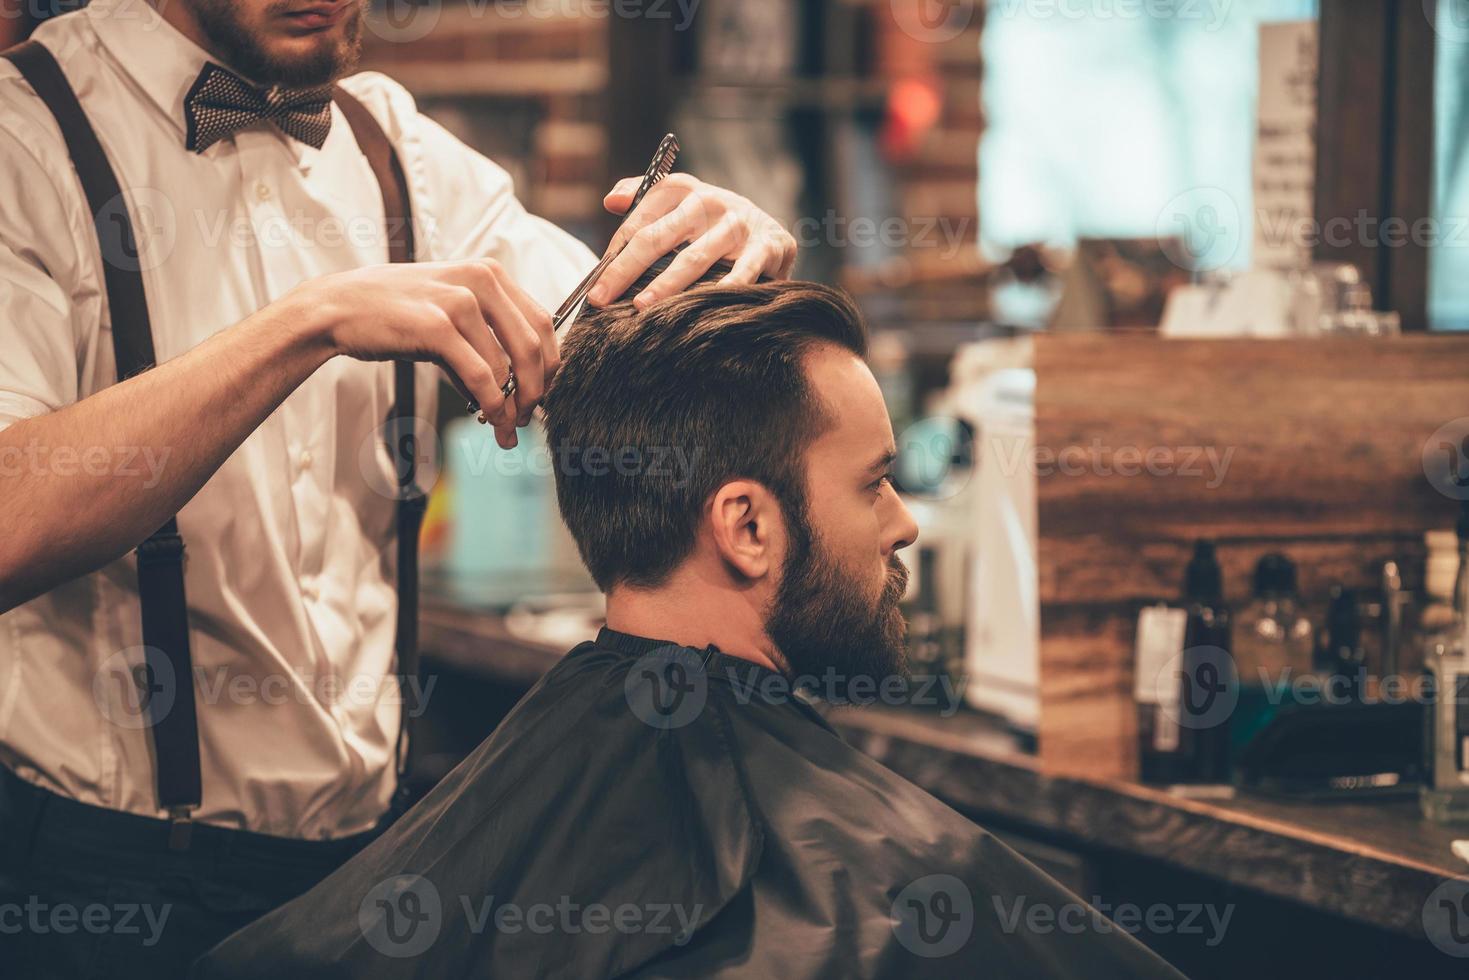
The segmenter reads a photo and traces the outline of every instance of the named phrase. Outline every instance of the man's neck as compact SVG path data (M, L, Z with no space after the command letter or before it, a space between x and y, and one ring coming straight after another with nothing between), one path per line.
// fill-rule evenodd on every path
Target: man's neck
M666 639L684 646L700 648L713 644L723 653L784 673L787 665L763 629L760 606L752 593L716 588L700 589L678 579L666 586L649 591L617 586L607 596L607 626L615 631L651 638Z

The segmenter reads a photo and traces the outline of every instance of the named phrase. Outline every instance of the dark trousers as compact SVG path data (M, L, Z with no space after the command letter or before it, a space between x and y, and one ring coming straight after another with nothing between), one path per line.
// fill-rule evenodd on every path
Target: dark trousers
M170 851L168 822L81 804L35 787L0 766L0 980L75 980L89 978L165 980L184 976L191 962L227 935L305 891L370 842L382 829L334 842L301 841L202 825L194 826L188 850Z

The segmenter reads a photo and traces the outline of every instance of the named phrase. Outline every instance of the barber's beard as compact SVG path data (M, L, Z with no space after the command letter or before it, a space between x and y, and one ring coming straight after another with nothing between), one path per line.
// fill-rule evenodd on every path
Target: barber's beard
M352 72L360 60L362 43L363 9L359 0L350 0L359 8L348 13L341 27L341 35L328 43L320 43L315 51L304 57L282 58L272 53L251 28L240 20L236 4L230 0L191 0L193 13L214 51L232 68L256 83L267 86L308 87L330 83ZM297 5L286 0L270 5L264 16L267 21Z
M822 547L800 508L787 508L791 534L791 550L784 565L781 583L766 623L766 631L796 678L805 676L818 679L820 692L832 691L837 701L846 701L845 690L859 676L869 693L887 677L909 675L905 644L906 624L898 607L908 584L908 570L896 554L891 557L884 585L876 601Z

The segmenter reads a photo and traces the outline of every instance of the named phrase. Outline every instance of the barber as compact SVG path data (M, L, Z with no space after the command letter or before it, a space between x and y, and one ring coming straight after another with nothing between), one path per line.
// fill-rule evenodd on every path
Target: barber
M559 363L549 314L597 261L575 238L523 210L506 172L420 113L403 87L376 72L356 74L365 0L97 0L36 30L28 72L50 55L95 135L94 154L60 123L57 88L0 59L0 436L0 969L8 976L175 977L216 940L311 886L372 839L392 807L402 746L398 673L411 650L415 594L399 595L399 578L412 573L416 523L395 462L382 446L414 418L433 419L438 368L484 409L500 447L511 448ZM688 285L720 259L734 262L733 281L789 275L796 244L772 219L733 193L676 174L655 187L628 222L632 242L596 285L590 302L608 302L675 245L694 243L639 302L644 305ZM638 183L621 181L604 204L624 213ZM401 185L407 221L395 230L391 185ZM109 167L121 197L98 193Z

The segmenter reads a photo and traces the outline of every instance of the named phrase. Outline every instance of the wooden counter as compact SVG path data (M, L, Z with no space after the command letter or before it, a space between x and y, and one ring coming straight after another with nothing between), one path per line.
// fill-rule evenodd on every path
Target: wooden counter
M1423 906L1432 891L1445 879L1469 874L1469 866L1452 855L1450 841L1469 834L1469 827L1457 831L1421 819L1416 801L1341 803L1298 803L1247 795L1227 800L1196 800L1164 789L1116 780L1093 780L1045 774L1036 757L1018 753L986 719L965 712L948 719L908 711L848 708L831 715L849 742L956 808L979 817L993 815L1099 847L1128 852L1421 939Z
M1140 856L1421 940L1423 906L1431 891L1447 878L1469 875L1469 867L1450 854L1450 842L1469 830L1455 831L1421 819L1414 801L1308 804L1245 796L1227 800L1204 800L1126 781L1043 773L1038 758L1020 751L1014 739L987 719L965 711L948 718L915 711L873 707L836 709L829 717L851 743L953 806L983 821L987 816L1092 846ZM528 687L565 652L512 637L499 617L425 599L420 636L425 654L448 666L490 677L508 685Z

